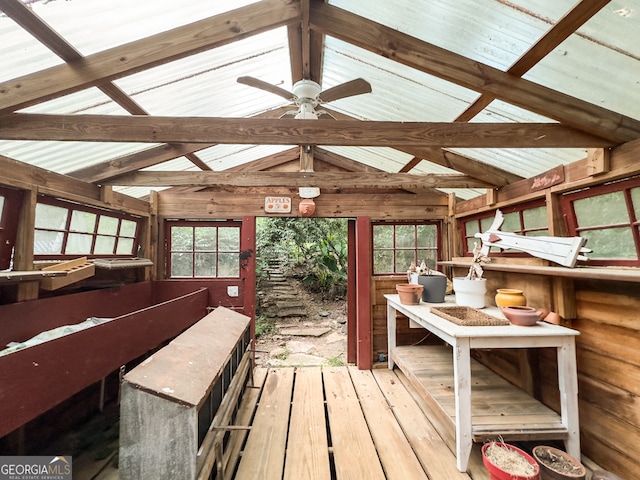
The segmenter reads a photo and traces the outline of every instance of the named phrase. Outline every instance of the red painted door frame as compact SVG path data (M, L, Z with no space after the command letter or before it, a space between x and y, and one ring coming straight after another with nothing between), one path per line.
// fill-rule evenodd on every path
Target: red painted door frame
M356 217L355 228L355 267L356 273L354 282L349 282L349 286L355 283L356 295L355 305L356 309L356 363L359 369L367 370L372 368L372 333L371 294L371 256L372 246L370 217Z
M242 220L240 246L241 256L241 269L240 273L241 279L244 283L244 314L252 319L250 327L251 337L255 341L256 288L256 216L243 216Z

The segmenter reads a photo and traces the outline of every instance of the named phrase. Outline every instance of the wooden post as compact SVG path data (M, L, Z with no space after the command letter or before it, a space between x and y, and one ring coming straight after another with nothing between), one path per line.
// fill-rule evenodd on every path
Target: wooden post
M356 220L348 219L348 269L347 276L348 280L347 285L347 363L357 363L357 307L356 303L358 298L357 293L356 281L357 277L356 262L356 244Z
M25 192L21 209L14 254L14 270L30 271L34 269L33 263L34 259L35 216L37 200L37 187ZM19 302L29 300L37 299L39 292L39 282L24 282L19 284L16 296L16 301Z
M577 309L575 299L575 285L573 279L553 276L551 280L552 289L551 293L553 310L561 316L565 320L564 325L570 325L570 320L576 318L577 314ZM569 233L561 211L559 195L546 191L546 198L549 232L553 236L565 236Z
M357 365L359 369L364 370L371 369L372 365L371 316L371 252L372 246L370 217L357 217L356 222L356 277L357 299L356 307L357 309Z

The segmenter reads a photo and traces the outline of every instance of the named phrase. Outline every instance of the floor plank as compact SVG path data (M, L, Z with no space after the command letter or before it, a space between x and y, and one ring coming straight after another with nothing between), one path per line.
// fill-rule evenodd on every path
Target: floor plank
M330 466L322 378L322 370L318 367L296 368L295 381L288 442L287 447L284 480L325 480L330 478Z
M372 436L385 472L386 478L390 480L421 479L428 479L410 444L399 425L385 397L382 393L371 371L358 370L357 367L350 367L349 370Z
M244 393L234 421L234 425L241 426L246 426L250 425L256 409L260 394L267 376L267 369L263 368L256 368L253 373L253 385L247 387ZM225 466L224 475L224 480L230 480L234 478L235 472L239 459L240 452L243 444L249 432L248 430L232 430L229 435L229 440L226 448L224 462Z
M248 439L235 478L239 480L281 480L283 472L287 434L294 375L294 369L290 368L270 369L267 377Z
M380 369L372 372L391 409L417 457L431 479L438 480L469 480L469 475L459 472L456 467L456 460L455 456L442 440L435 428L427 419L423 413L394 371Z
M327 399L327 407L337 480L384 480L385 476L379 458L369 431L347 368L336 367L323 370L323 377Z

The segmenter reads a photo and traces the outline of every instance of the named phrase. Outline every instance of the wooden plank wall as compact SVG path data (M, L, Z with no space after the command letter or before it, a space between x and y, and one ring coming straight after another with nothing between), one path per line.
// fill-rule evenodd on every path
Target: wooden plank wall
M396 284L403 283L407 283L406 276L381 276L372 278L373 287L372 292L372 346L374 363L378 361L380 353L386 355L388 351L387 336L387 303L384 294L396 294ZM398 314L397 325L397 345L411 345L424 339L423 344L439 343L439 339L425 338L425 330L421 329L414 329L410 328L408 318L401 314Z
M576 282L577 317L571 325L582 333L577 337L577 361L579 377L579 402L581 425L581 445L583 453L600 465L625 479L640 478L640 459L634 454L632 446L640 444L640 315L640 295L635 284L620 282L603 282L594 280ZM541 394L543 401L555 409L559 409L559 399L555 389L557 378L553 377L542 383ZM554 352L546 350L540 359L539 370L541 375L555 368L556 363Z

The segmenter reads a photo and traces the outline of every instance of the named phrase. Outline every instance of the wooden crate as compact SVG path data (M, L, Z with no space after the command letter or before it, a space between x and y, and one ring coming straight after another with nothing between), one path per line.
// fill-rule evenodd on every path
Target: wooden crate
M42 271L62 271L67 273L64 276L43 278L40 283L40 287L45 290L55 290L95 275L95 265L87 260L87 256L72 260L60 263L43 268Z

